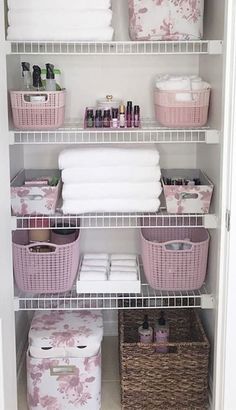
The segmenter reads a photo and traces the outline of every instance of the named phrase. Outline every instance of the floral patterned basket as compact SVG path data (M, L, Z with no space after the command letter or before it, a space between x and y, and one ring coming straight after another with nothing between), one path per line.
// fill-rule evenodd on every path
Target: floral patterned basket
M203 172L197 169L162 169L162 180L163 190L166 202L167 212L173 214L194 213L205 214L209 213L210 205L214 187L213 183L209 179ZM199 179L202 185L167 185L165 182L167 178L173 179L174 178L187 178L191 180L195 179Z
M129 26L130 36L132 40L150 41L161 40L171 41L190 40L200 40L203 36L203 26L204 4L204 0L177 0L129 0Z

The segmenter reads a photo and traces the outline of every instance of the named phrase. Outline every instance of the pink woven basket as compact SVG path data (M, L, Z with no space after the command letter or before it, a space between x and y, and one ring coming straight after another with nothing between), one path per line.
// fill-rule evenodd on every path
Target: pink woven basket
M13 238L13 258L14 274L17 286L21 290L25 292L40 293L54 293L65 292L71 289L77 273L79 262L79 241L80 237L79 232L75 241L65 245L59 245L47 243L36 243L28 244L28 231L19 231L14 231ZM31 248L38 245L44 245L53 247L53 251L49 253L35 253L30 251Z
M145 275L148 282L152 288L160 290L190 290L199 289L203 284L206 275L209 243L209 235L207 230L203 228L141 228L141 251ZM174 250L178 247L182 247L182 250Z
M65 98L66 94L65 91L48 92L44 91L39 92L17 91L11 91L10 94L14 126L19 129L27 130L29 129L33 130L54 129L61 127L64 123L65 113ZM46 102L30 102L29 100L31 95L36 96L46 96Z
M197 127L203 126L207 123L211 88L205 90L195 91L163 91L155 88L155 112L157 121L162 125L169 127ZM181 101L181 99L185 99L190 101Z

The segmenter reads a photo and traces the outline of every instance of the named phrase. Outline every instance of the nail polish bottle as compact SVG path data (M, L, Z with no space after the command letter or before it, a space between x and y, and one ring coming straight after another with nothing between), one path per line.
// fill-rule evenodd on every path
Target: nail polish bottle
M118 109L116 108L112 108L112 128L118 128Z
M133 119L133 113L132 102L130 101L127 102L126 118L127 124L127 128L131 128L132 127Z
M103 123L102 116L102 110L96 110L95 117L95 127L98 128L102 128Z
M103 127L106 128L110 128L111 118L110 110L104 110L103 119Z
M121 128L125 128L125 107L122 103L119 108L119 127Z
M87 112L87 128L93 128L94 126L94 113L92 109L88 109Z
M140 344L141 343L147 344L152 343L153 339L153 329L150 325L149 327L148 316L149 315L145 315L143 325L139 327L138 331Z
M134 108L134 127L136 128L140 127L140 107L137 105L135 105Z

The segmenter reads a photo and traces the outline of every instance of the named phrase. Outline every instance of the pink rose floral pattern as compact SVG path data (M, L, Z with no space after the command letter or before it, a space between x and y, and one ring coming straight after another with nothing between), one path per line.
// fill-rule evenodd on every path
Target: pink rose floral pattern
M195 187L187 186L170 186L164 185L164 193L166 201L167 211L170 213L180 213L178 214L187 213L197 213L204 214L208 213L213 192L213 186L193 186Z
M204 0L128 0L129 8L130 25L129 26L131 40L155 41L156 40L170 40L174 41L185 40L194 40L201 39L203 35L203 26Z

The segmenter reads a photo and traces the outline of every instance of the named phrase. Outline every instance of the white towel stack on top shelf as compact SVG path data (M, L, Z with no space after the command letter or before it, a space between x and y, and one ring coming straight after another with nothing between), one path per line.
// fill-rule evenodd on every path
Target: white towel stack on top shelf
M159 154L155 147L151 148L134 148L92 147L91 148L73 149L64 150L59 156L59 167L62 171L63 188L62 193L64 214L75 214L97 212L154 212L158 211L160 204L159 197L161 192L159 158Z
M162 91L177 91L176 96L176 101L186 101L184 102L191 101L195 96L190 92L195 91L201 91L206 90L210 88L210 84L202 80L202 78L195 75L183 76L175 76L166 74L164 75L159 75L156 79L156 88ZM183 93L178 91L189 91L187 93Z
M36 40L47 41L112 41L114 30L111 25L112 21L111 0L22 0L8 0L8 21L9 23L7 40L31 41Z

